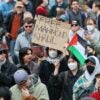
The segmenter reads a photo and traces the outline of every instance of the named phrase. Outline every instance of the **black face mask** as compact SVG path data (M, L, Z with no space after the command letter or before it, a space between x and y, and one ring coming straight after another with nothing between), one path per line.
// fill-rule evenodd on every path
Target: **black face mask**
M94 66L88 65L87 68L87 72L88 70L89 74L92 74L95 68Z

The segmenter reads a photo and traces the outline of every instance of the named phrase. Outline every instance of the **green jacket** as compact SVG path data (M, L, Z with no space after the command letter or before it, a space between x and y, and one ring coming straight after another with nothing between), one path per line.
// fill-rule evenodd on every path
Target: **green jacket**
M38 79L36 83L36 80L35 82L33 78L34 83L29 89L30 94L35 97L38 99L36 100L49 100L48 92L46 86L42 83L41 82L39 78ZM18 85L14 85L14 86L10 88L11 92L12 92L12 96L11 100L23 100L23 97L20 89ZM35 76L35 78L36 78L36 77Z

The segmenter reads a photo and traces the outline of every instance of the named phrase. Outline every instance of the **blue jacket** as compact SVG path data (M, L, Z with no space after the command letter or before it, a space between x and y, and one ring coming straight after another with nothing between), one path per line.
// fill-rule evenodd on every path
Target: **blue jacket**
M26 11L28 11L32 13L33 16L33 6L31 1L28 1L28 4L24 5L26 9Z
M0 10L1 10L3 14L4 20L5 21L7 17L13 9L15 7L15 3L17 2L14 1L12 2L5 2L0 4Z

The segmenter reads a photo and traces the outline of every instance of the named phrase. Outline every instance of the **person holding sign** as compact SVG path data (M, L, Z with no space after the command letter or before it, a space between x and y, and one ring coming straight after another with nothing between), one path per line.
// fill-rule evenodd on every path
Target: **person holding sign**
M61 51L48 47L46 48L47 56L45 59L46 60L43 60L40 64L40 69L39 74L41 81L45 84L46 84L49 94L50 100L59 100L56 98L60 98L58 97L57 97L60 91L58 89L54 88L49 84L49 80L51 75L54 71L55 67L55 63L58 62L60 64L59 68L59 72L58 73L62 72L63 71L68 70L67 64L66 63L64 59Z

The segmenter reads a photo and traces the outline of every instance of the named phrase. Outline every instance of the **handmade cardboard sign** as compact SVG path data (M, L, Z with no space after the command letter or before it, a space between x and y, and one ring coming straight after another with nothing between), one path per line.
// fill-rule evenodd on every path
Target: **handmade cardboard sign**
M64 47L64 43L67 41L67 37L69 32L70 26L69 24L66 24L60 21L54 20L46 17L40 16L38 16L35 26L35 28L32 35L32 42L43 46L50 47L55 49L60 50L62 51Z

